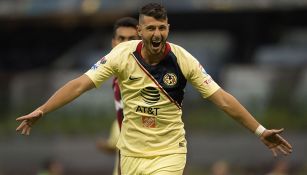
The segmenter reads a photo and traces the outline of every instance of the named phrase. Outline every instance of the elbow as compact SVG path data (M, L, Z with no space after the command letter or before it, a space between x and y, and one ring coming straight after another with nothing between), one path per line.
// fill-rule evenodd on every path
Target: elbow
M219 101L219 103L217 103L218 107L222 110L225 111L229 111L227 110L231 109L232 103L235 98L231 95L228 93L224 91L223 91Z
M221 89L220 89L209 98L218 108L229 114L234 112L236 108L238 102L232 95Z
M236 98L235 98L230 94L224 91L220 101L221 102L217 104L219 108L228 114L233 115L235 114L233 114L236 108L235 105L236 107L237 102Z
M81 82L76 79L75 79L73 80L72 80L69 82L67 84L68 87L72 87L70 88L72 92L72 93L77 94L75 95L79 96L86 91L86 87L85 89Z
M231 104L226 101L225 102L218 104L218 108L227 113L228 113L229 110L230 112L231 108Z

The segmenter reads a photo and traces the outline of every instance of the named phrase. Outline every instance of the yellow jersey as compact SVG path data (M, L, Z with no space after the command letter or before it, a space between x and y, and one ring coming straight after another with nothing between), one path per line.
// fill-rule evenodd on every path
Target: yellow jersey
M118 78L123 104L123 109L124 117L122 125L120 137L117 146L123 155L135 157L147 157L187 152L187 145L185 137L184 123L182 121L182 103L184 95L184 89L188 80L201 94L205 98L210 96L220 88L213 80L197 60L189 53L181 47L172 43L166 43L166 47L164 57L159 64L153 66L146 63L141 55L142 41L138 40L134 40L119 44L112 51L97 62L90 70L85 73L94 83L98 88L102 83L113 75Z

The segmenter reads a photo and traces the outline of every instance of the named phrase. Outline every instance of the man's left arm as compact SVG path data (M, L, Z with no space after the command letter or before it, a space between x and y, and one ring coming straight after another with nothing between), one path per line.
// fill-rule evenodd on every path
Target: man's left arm
M292 146L283 138L279 134L283 132L283 129L266 129L261 125L260 125L254 117L239 103L237 99L230 94L225 91L221 88L218 90L210 96L207 98L227 114L248 129L252 132L259 136L261 141L270 149L272 150L274 156L277 156L277 153L280 152L286 155L290 154L292 151Z

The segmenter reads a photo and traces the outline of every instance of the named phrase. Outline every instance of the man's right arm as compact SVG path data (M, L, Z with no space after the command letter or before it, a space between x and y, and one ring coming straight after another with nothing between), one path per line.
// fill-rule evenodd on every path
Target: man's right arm
M21 132L23 134L29 135L32 125L40 118L44 115L57 109L72 101L78 97L85 92L95 87L94 83L92 81L86 74L83 75L75 79L70 81L58 90L50 97L48 101L28 115L23 116L16 119L17 121L21 121L21 123L17 128L16 130Z
M94 83L92 81L88 76L84 74L84 75L72 80L67 83L53 94L47 102L37 109L42 110L43 114L46 114L55 110L74 100L75 99L85 92L95 87Z

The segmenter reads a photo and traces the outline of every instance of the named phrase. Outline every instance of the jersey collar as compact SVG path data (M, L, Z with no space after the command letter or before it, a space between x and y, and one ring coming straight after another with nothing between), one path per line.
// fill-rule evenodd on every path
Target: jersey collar
M166 46L164 52L163 58L161 59L162 61L171 50L170 44L167 42L166 41ZM144 59L141 53L142 47L143 47L143 43L144 42L140 41L137 46L136 50L141 57L143 59Z

